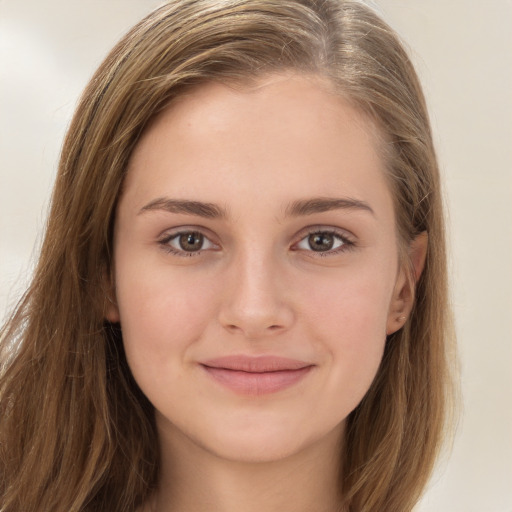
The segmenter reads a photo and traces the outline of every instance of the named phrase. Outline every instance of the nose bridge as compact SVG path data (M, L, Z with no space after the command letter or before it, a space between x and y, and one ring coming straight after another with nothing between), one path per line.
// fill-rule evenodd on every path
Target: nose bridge
M286 297L283 275L282 263L273 254L271 249L248 247L240 249L231 262L229 272L229 285L223 302L221 314L221 323L231 331L243 332L246 337L251 338L262 336L288 328L293 320L293 313Z

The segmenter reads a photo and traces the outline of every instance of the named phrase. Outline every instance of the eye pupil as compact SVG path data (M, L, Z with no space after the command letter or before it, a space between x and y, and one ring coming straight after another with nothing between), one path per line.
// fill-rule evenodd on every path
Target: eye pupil
M197 251L201 249L203 245L204 238L202 234L195 232L187 233L179 235L179 244L182 250L190 252Z
M316 233L309 235L308 240L309 245L312 250L320 252L321 251L326 251L331 250L334 244L334 235L327 233Z

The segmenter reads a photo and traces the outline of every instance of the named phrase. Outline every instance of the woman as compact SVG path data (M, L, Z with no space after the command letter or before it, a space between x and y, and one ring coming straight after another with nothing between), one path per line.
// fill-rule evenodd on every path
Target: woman
M33 283L2 333L0 496L3 511L134 511L229 510L411 511L429 477L442 437L448 387L447 350L449 335L443 218L438 170L424 101L417 77L395 34L369 9L354 1L181 0L169 2L136 25L112 51L86 88L65 141L44 244Z

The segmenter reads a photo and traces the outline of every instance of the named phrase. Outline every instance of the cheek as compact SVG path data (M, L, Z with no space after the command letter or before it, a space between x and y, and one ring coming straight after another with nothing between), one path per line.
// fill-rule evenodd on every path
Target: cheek
M304 299L304 310L303 317L307 323L306 328L309 338L315 341L325 354L331 369L328 386L334 396L339 396L339 390L344 389L343 400L346 400L346 410L352 410L364 396L375 376L381 361L386 339L386 325L391 289L390 283L382 279L382 275L377 272L369 272L364 276L353 272L325 282L316 281L316 285Z
M119 274L124 277L118 281L117 294L124 345L129 363L135 374L137 366L145 365L152 368L166 367L183 358L188 347L200 338L214 310L214 288L201 280L184 279L179 272L172 272L168 269L156 266L146 265L144 269L119 268Z
M364 333L368 333L368 341L373 340L377 336L384 339L386 335L386 324L392 289L391 279L382 279L387 274L377 271L367 271L363 274L351 270L346 272L340 272L338 275L315 281L315 286L303 286L309 292L304 295L304 315L309 316L320 328L324 326L326 332L338 333L344 341L349 342L351 338L365 340Z

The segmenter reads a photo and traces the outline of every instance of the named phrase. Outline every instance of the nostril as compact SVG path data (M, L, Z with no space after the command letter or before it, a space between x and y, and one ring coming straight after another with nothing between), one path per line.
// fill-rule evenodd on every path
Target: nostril
M234 324L229 324L225 326L227 330L233 332L244 331L244 329ZM269 326L265 329L262 330L264 331L277 331L283 328L283 326L275 324ZM248 328L247 332L250 330Z

